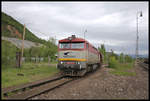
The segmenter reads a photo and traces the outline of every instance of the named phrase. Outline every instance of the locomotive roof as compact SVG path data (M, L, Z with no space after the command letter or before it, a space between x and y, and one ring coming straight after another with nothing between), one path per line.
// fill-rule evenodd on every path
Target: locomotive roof
M88 42L86 40L82 38L76 38L78 37L74 38L71 40L71 42ZM70 40L68 38L64 38L66 39L59 40L59 42L70 42Z
M90 44L91 46L97 50L97 48L95 47L86 40L85 39L76 37L72 35L72 37L64 38L66 39L59 40L59 42L70 42L69 38L72 38L71 42L86 42Z

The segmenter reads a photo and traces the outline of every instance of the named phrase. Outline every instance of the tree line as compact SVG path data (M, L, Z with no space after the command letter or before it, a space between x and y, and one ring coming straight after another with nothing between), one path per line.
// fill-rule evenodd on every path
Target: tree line
M111 66L113 68L114 67L119 63L130 63L134 61L134 60L131 56L123 54L124 53L120 53L120 55L115 54L113 50L111 48L111 52L106 52L105 45L103 44L102 43L100 48L99 46L98 49L103 55L103 62L104 64L108 64L110 68Z
M42 46L38 47L32 47L28 49L25 49L24 52L24 56L26 59L26 60L31 62L31 58L34 57L35 57L35 62L41 62L39 61L41 60L38 61L37 58L42 58L40 57L44 58L44 61L47 61L48 59L49 62L54 61L56 60L57 48L56 43L55 45L56 40L54 38L50 38L49 40L45 42Z
M49 62L56 61L57 48L56 41L54 38L50 38L47 42L46 40L43 45L39 47L33 47L26 49L24 49L24 53L23 56L25 59L25 61L29 62L33 62L31 61L33 57L34 59L35 57L35 62L40 62L40 59L36 59L39 58L43 58L44 62ZM6 68L9 67L16 67L17 59L16 61L17 53L17 52L21 52L21 49L18 48L10 42L3 40L2 41L2 49L1 53L2 55L1 59L2 57L1 63L2 61L2 67Z

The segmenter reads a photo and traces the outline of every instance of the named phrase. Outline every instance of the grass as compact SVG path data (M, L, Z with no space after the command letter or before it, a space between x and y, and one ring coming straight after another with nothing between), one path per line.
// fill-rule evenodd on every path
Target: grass
M112 71L109 72L115 75L122 76L134 76L137 74L134 72L129 71L134 68L133 64L134 65L133 61L132 63L118 63L117 67L115 69L114 67Z
M7 68L3 67L2 72L2 88L11 86L18 85L26 83L31 82L47 77L51 76L58 72L58 70L55 66L51 66L47 64L49 63L24 63L21 68L15 68L11 67ZM16 74L23 74L23 76L19 76Z

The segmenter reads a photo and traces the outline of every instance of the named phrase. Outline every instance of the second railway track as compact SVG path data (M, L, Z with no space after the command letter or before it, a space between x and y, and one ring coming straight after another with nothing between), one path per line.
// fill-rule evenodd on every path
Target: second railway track
M51 90L58 87L63 85L75 79L71 78L68 78L60 77L58 78L54 78L56 79L50 80L48 83L48 81L40 83L41 84L36 84L36 86L32 88L28 87L29 88L31 89L29 89L24 91L20 91L19 93L19 91L16 93L12 95L5 97L5 99L29 99L33 97L43 93ZM22 89L24 89L23 87ZM13 93L13 90L12 91Z

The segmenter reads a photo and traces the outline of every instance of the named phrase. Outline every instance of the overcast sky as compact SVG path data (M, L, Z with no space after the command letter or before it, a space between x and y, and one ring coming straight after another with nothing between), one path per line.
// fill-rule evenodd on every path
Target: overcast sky
M23 24L26 24L26 27L37 36L41 38L46 40L50 37L56 37L57 41L64 38L68 37L74 34L78 37L84 38L84 31L87 29L86 37L85 38L96 47L104 42L107 51L111 51L109 50L112 49L117 53L123 52L127 54L135 54L136 34L137 27L136 24L136 17L138 11L142 11L143 17L138 17L139 29L139 54L148 54L148 47L149 43L148 34L148 24L149 19L148 8L148 2L2 2L2 11L11 16Z

